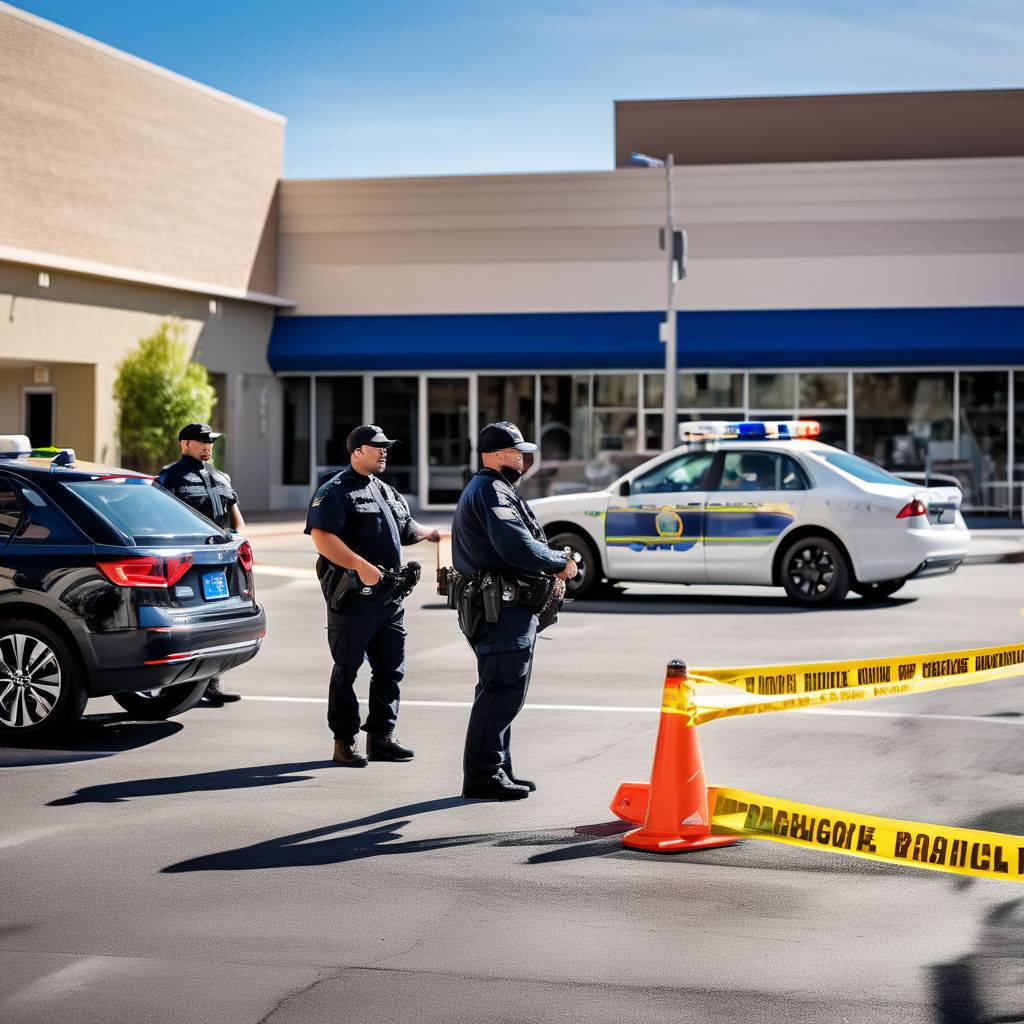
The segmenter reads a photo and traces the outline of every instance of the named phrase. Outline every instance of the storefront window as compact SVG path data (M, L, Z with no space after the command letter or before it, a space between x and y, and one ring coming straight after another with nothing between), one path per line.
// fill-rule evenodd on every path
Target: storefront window
M310 379L306 377L286 377L282 379L283 403L282 483L286 485L309 485L310 439L309 435L310 415Z
M530 496L548 495L589 489L586 472L586 454L589 449L590 375L542 375L540 383L541 420L540 437L536 440L540 447L541 467L532 479L533 491Z
M637 405L638 387L638 374L594 374L594 407L630 407L635 411Z
M363 377L346 377L318 377L316 383L316 414L317 436L316 440L317 462L319 470L339 469L348 464L349 458L346 445L348 434L357 426L364 422L362 402L363 392Z
M1014 454L1013 477L1014 496L1012 506L1013 512L1024 512L1021 507L1024 502L1024 371L1015 371L1014 376Z
M793 409L796 404L796 375L792 373L750 373L749 378L749 406L776 410Z
M953 438L953 373L854 373L854 452L897 473L903 471L934 471L951 473L957 477L964 468L955 456Z
M846 373L800 373L799 378L799 406L801 410L814 409L843 409L847 407L848 390Z
M478 379L478 430L490 422L510 421L518 425L528 440L532 440L535 429L535 379L533 375L490 376L481 375Z
M1007 477L1008 431L1008 376L1006 372L965 372L960 373L959 397L960 401L960 445L959 460L965 470L958 475L965 490L964 504L978 508L1009 510L1011 499Z
M734 410L743 408L743 373L716 372L702 373L683 372L679 374L677 388L677 406L681 408L712 409L730 408ZM644 382L644 404L647 409L660 410L663 402L663 374L646 374Z
M374 377L374 422L382 428L389 437L397 439L399 443L390 450L384 479L407 497L417 495L418 476L418 377Z
M427 379L428 453L428 503L433 504L455 504L472 473L470 465L469 410L469 382L466 377L454 378L431 378Z

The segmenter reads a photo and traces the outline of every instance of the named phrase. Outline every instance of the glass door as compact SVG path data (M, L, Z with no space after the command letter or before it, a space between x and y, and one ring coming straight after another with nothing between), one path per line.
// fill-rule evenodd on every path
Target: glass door
M427 483L426 504L432 506L455 505L473 470L471 465L470 382L469 377L427 377L426 382L426 425Z

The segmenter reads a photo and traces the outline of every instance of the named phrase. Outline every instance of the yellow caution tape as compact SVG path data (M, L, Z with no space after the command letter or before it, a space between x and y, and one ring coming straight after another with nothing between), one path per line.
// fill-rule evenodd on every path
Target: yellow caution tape
M766 839L790 845L849 855L883 862L964 875L1024 882L1024 837L969 829L882 818L835 809L802 804L729 788L709 787L709 804L712 808L710 833Z
M695 725L730 716L799 709L827 704L929 691L1024 675L1024 644L898 657L847 661L690 670L688 683L721 684L742 690L749 696L746 702L729 706L714 706L696 699L690 686L665 685L662 712L686 715Z

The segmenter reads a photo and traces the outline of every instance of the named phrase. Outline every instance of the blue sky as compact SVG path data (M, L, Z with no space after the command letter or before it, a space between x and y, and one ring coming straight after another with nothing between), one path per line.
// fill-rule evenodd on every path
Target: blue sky
M1020 0L802 0L708 2L577 0L439 0L334 0L14 0L17 6L287 116L286 177L335 177L599 169L612 166L612 101L622 99L1024 86L1024 2Z

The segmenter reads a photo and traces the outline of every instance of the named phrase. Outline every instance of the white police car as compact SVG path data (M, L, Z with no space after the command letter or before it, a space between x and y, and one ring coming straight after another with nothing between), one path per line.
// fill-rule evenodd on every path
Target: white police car
M572 596L582 597L614 582L656 582L782 586L793 600L808 606L840 601L850 589L870 600L893 595L908 579L954 572L968 553L969 532L960 513L961 491L956 487L924 487L908 482L859 457L813 439L821 432L815 421L682 424L679 432L686 443L639 466L602 491L538 499L531 503L553 547L569 546L579 554L580 572L569 588Z

